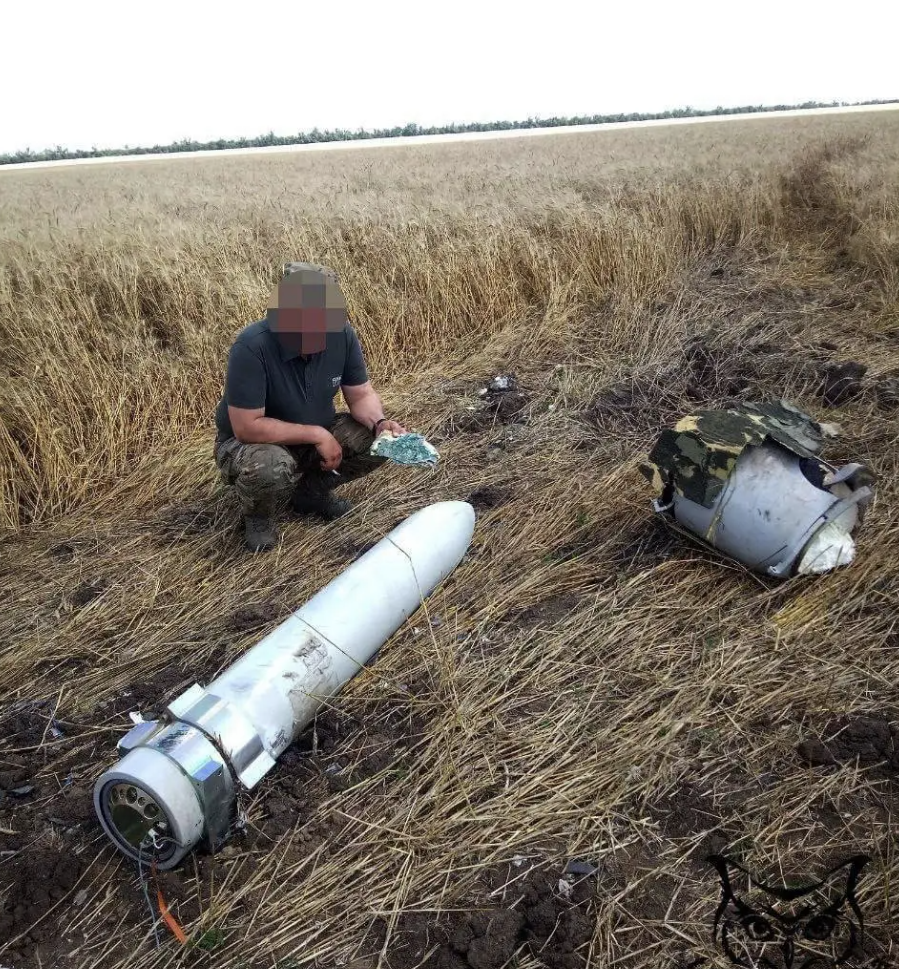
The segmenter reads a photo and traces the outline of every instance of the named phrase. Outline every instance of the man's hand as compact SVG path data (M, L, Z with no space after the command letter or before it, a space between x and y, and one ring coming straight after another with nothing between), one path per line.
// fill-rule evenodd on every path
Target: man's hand
M391 431L396 437L407 433L406 429L396 421L384 419L377 424L374 432L376 436L386 430Z
M341 446L334 436L322 427L320 439L316 441L315 446L321 458L321 467L323 471L329 471L334 470L340 465L342 458L342 450Z

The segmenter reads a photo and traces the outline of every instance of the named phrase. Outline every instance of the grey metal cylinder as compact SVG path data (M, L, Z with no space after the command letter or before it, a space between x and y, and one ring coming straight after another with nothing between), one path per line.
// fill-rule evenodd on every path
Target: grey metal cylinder
M751 570L775 577L786 577L795 573L823 571L851 560L854 550L852 535L873 492L867 485L853 487L853 475L848 472L861 466L836 469L819 461L810 462L768 439L761 446L745 446L717 499L708 508L675 492L667 503L655 501L655 511L670 515L678 524L724 554L746 565ZM820 473L819 483L808 473L809 467Z

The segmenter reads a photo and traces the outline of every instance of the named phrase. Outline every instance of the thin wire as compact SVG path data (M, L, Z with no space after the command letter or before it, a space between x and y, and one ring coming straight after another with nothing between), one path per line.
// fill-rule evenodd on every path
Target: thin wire
M161 947L161 943L157 927L158 921L156 914L151 902L147 886L147 881L144 876L142 858L145 839L138 845L138 859L139 877L142 890L148 908L151 916L153 932L157 949Z

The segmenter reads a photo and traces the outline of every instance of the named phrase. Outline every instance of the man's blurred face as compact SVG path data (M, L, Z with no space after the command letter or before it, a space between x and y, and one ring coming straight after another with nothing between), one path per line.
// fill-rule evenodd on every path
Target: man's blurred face
M347 309L344 297L336 281L331 277L315 270L299 270L293 272L280 282L270 301L268 315L271 329L284 345L305 355L321 352L326 348L327 333L342 331L347 322Z

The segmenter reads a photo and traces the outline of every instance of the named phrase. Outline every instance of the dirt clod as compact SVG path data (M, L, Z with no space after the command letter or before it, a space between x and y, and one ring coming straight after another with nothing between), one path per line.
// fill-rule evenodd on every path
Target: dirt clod
M810 766L831 766L836 764L837 762L827 745L816 739L812 739L801 742L797 747L797 752L801 760Z
M702 797L700 790L696 785L685 782L657 802L651 809L652 815L658 820L663 831L671 838L686 838L712 828L718 823L718 818L710 814L708 799Z
M854 718L842 717L826 725L822 739L810 738L797 745L797 753L801 760L812 766L826 766L856 763L861 767L877 767L890 772L899 772L899 725L891 723L886 717L863 716Z
M243 633L262 628L269 623L274 621L278 618L279 610L273 602L265 602L239 608L232 613L229 622L229 628L234 632Z
M489 511L506 503L510 497L509 490L496 486L486 485L476 489L469 494L466 499L477 511Z
M40 745L47 731L52 711L50 701L20 701L0 710L0 735L12 746L17 749L30 748Z
M518 912L510 910L501 910L497 912L475 913L460 924L449 940L449 944L453 952L461 956L472 969L497 969L508 961L514 954L519 936L524 925L524 917Z
M148 719L162 713L167 703L197 680L197 673L193 670L189 673L185 673L177 665L164 668L150 677L136 681L113 702L114 708L122 712L138 710Z
M860 395L863 389L861 382L867 371L867 366L854 361L845 361L826 366L823 370L822 381L820 392L824 405L828 407L838 407Z
M0 939L11 939L26 931L22 947L27 950L35 943L45 942L52 939L57 930L52 920L46 920L36 925L41 918L74 887L82 873L84 865L80 857L64 850L44 848L15 856L4 869L4 881L11 889L0 911Z
M559 892L560 876L544 872L532 874L515 890L516 902L507 907L486 908L456 915L445 926L429 922L400 925L398 941L387 956L392 969L409 969L420 964L429 948L435 949L429 964L439 969L499 969L521 951L551 969L579 969L587 964L585 949L593 934L594 922L592 915L593 884L590 878L565 879L566 893Z
M71 598L72 605L77 608L82 608L98 597L104 592L108 585L106 581L99 579L83 581L74 591Z

